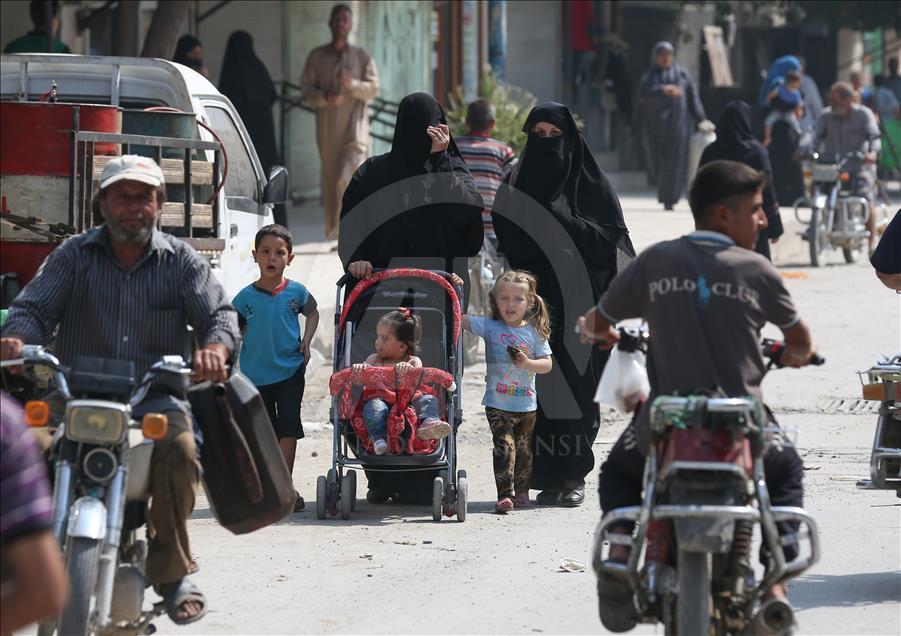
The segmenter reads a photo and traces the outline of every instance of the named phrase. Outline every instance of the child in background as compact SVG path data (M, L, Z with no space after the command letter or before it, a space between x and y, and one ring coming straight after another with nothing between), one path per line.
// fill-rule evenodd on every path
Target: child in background
M531 506L528 492L532 463L531 441L537 410L535 375L549 373L552 367L551 350L547 340L550 334L550 317L545 302L536 292L537 285L535 277L524 271L507 271L497 278L489 294L492 317L463 316L463 327L485 340L487 369L485 394L483 400L494 443L493 457L497 495L496 512L505 513L517 507Z
M304 437L300 414L305 384L304 375L305 365L309 358L310 344L318 325L319 317L316 301L303 284L284 278L284 271L293 259L293 241L290 232L282 225L272 224L260 229L255 236L253 257L260 270L259 279L239 292L232 304L237 310L244 337L240 353L240 369L257 387L265 403L289 472L293 476L297 440ZM297 491L294 512L304 510L304 500ZM302 335L299 320L301 313L305 318L305 328Z
M421 319L407 308L400 308L381 317L377 325L377 334L375 342L376 352L368 357L363 364L353 365L358 369L367 366L387 367L399 370L406 368L422 368L422 362L417 356L421 334ZM440 407L437 397L424 393L410 402L417 415L419 423L415 436L420 439L442 439L450 433L450 424L440 419ZM366 398L364 393L363 418L373 444L373 450L376 455L383 455L388 452L387 435L387 421L391 406L383 399L376 397Z
M804 114L803 101L800 90L801 84L801 75L795 71L787 71L784 82L771 92L767 99L771 110L765 121L765 131L764 146L769 146L772 140L772 128L778 121L785 121L793 128L798 135L802 134L800 121Z

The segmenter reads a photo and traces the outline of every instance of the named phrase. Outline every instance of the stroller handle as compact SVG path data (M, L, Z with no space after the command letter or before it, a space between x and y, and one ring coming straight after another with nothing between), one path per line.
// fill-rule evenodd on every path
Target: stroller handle
M336 286L340 288L355 280L360 280L348 272L346 272L336 281ZM443 270L424 270L440 275L453 283L451 274ZM377 268L373 267L372 272L373 274L388 270L390 268Z

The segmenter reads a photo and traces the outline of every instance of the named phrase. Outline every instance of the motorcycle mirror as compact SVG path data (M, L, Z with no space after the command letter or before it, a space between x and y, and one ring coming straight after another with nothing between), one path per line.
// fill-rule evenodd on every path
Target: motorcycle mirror
M168 431L168 418L165 414L157 413L148 413L143 416L141 426L142 432L145 437L156 441L164 439Z
M27 401L24 407L25 420L27 425L31 427L45 427L49 421L50 415L49 403L42 401Z

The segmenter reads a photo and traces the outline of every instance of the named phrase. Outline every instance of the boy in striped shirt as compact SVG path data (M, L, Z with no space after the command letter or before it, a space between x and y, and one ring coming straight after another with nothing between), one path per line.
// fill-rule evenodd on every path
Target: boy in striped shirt
M505 177L515 158L515 154L510 146L490 137L495 124L495 107L485 99L479 98L468 105L466 122L469 129L468 135L453 138L473 177L483 200L483 210L484 236L496 245L496 240L491 217L491 212L496 192Z

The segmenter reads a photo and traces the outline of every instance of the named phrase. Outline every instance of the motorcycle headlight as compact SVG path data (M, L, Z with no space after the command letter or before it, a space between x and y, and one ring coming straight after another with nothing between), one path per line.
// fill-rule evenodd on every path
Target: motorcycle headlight
M73 441L101 444L110 444L119 442L124 438L130 418L127 406L120 403L96 400L72 400L67 405L66 411L65 428L66 436Z

